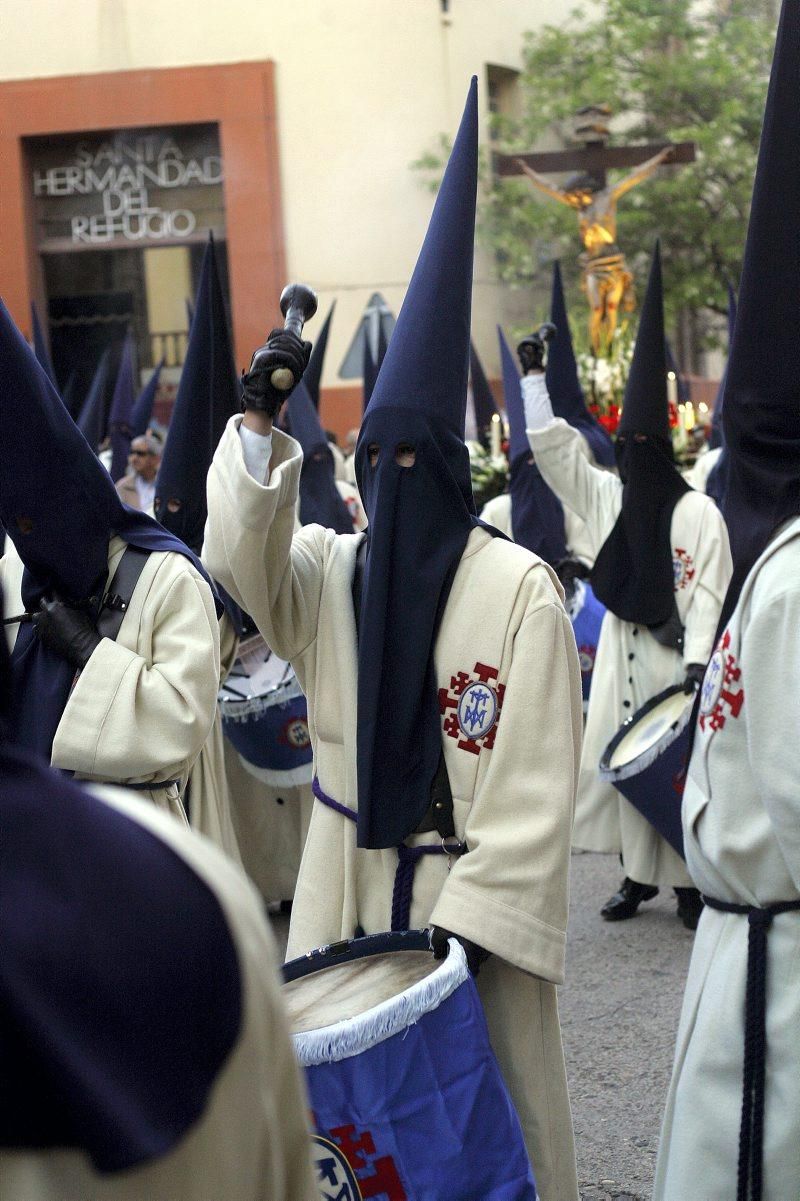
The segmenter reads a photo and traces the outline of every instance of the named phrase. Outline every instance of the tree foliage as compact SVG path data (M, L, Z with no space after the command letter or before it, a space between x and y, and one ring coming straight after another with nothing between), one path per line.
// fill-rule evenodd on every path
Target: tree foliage
M668 327L688 323L695 352L719 324L712 315L725 313L727 282L738 285L754 171L776 25L772 4L733 0L699 3L694 0L602 0L599 13L575 9L563 27L546 26L526 35L518 91L518 118L494 115L493 147L507 153L532 151L554 132L565 139L575 112L584 105L608 102L615 113L613 145L665 140L696 142L698 159L694 164L661 168L657 175L621 199L618 212L619 242L633 268L641 291L653 239L660 235L664 254ZM538 195L524 177L498 178L485 169L479 233L494 251L500 277L511 284L530 284L553 257L560 256L571 292L577 290L579 241L575 213ZM437 152L425 156L415 166L432 169L442 160L441 143Z

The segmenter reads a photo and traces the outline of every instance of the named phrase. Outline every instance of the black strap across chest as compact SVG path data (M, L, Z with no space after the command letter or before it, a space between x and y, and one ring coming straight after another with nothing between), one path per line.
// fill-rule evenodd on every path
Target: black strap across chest
M121 625L128 610L134 590L151 552L129 545L125 549L106 592L97 623L97 628L100 635L113 641L117 638Z

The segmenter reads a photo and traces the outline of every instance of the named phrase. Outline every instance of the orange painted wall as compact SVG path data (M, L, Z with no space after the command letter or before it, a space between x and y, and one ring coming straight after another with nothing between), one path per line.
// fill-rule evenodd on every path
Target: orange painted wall
M237 365L248 365L252 349L261 344L268 329L281 322L277 299L286 279L273 63L249 63L124 72L6 82L0 85L0 192L3 236L1 289L3 297L21 329L30 334L30 300L43 307L41 271L34 238L31 189L23 139L27 137L133 127L218 122L225 173L224 189L234 342Z

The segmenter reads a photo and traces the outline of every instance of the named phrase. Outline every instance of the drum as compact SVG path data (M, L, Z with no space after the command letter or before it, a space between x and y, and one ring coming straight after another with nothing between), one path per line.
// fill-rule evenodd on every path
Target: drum
M682 684L663 690L625 722L607 747L600 760L600 778L613 784L632 805L641 813L684 859L681 808L690 739L690 721L695 696L685 693Z
M305 1069L315 1127L314 1158L321 1198L381 1197L440 1201L536 1201L536 1190L519 1123L489 1043L484 1013L460 943L451 939L446 960L434 961L425 930L369 936L330 946L286 965L284 991L297 1057Z
M595 596L589 584L581 580L575 580L575 593L567 605L567 611L572 624L577 646L580 666L584 709L588 701L602 622L606 612L605 608Z
M313 771L313 755L307 717L307 703L291 665L271 652L260 635L256 634L241 644L236 662L218 697L224 734L235 748L247 770L267 784L278 788L310 783Z

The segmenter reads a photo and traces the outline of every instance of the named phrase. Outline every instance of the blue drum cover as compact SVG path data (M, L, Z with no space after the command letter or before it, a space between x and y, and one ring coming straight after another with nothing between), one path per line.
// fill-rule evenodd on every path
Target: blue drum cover
M597 599L588 583L580 582L583 592L583 601L571 619L578 652L581 674L582 691L584 702L588 701L602 622L606 612L605 606Z
M242 706L229 705L222 708L222 722L224 734L241 756L256 767L274 772L287 772L312 764L313 754L308 724L306 699L298 687L297 694L279 702L277 693L268 693L257 701L249 702L247 714L232 717L228 714Z
M519 1122L489 1043L485 1017L471 976L437 1007L400 1032L355 1056L306 1068L311 1107L318 1135L315 1160L321 1197L358 1198L347 1176L348 1164L365 1197L384 1197L399 1201L536 1201L536 1189Z

